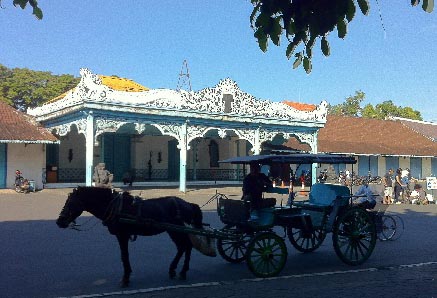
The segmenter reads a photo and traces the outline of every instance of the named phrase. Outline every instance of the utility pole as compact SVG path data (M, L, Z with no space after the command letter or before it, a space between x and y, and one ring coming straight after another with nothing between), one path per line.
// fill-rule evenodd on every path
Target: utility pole
M181 71L179 75L178 82L176 90L179 91L182 89L191 92L192 90L190 76L188 66L188 64L186 60L184 60L183 63Z

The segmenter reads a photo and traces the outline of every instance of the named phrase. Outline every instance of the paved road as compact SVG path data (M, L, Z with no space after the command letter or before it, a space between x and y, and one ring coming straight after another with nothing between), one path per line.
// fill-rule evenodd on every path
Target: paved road
M437 205L422 206L402 205L390 206L388 212L402 215L407 228L401 238L393 242L379 242L371 258L363 266L351 267L343 264L334 253L329 236L321 248L310 254L297 253L287 242L289 254L286 266L279 278L268 280L255 280L244 264L230 264L220 258L209 258L194 252L187 282L171 281L167 278L168 265L175 252L174 246L165 234L153 237L142 237L131 245L131 259L134 270L130 292L120 292L117 284L122 272L117 242L98 221L86 214L81 217L80 221L88 231L80 232L59 229L54 222L65 201L69 189L53 189L25 195L6 190L0 190L0 238L2 242L0 257L0 297L70 297L74 296L95 297L129 295L133 297L230 297L286 297L291 291L294 297L352 297L359 293L363 297L378 297L383 292L385 297L437 297L437 237L433 237L437 229ZM162 189L133 189L133 193L149 198L170 194L178 195L189 201L202 205L216 192L216 188L205 188L189 189L186 194L180 194L176 188ZM203 207L205 220L215 227L222 227L215 213L215 204ZM240 187L228 187L217 190L235 198L240 197Z

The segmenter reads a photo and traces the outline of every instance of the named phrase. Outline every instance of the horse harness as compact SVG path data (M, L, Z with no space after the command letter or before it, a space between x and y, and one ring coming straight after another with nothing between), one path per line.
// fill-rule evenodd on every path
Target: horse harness
M109 204L102 221L103 225L107 226L114 223L119 223L121 219L125 218L126 219L133 220L137 223L140 223L144 225L148 225L152 226L155 220L148 218L143 212L142 206L144 202L144 200L137 196L133 197L130 203L131 210L127 210L124 208L126 203L128 202L123 193L113 193L113 199ZM176 211L175 219L183 222L183 219L180 207L176 200L176 198L172 198L171 202L174 206ZM138 235L131 235L130 241L135 241Z

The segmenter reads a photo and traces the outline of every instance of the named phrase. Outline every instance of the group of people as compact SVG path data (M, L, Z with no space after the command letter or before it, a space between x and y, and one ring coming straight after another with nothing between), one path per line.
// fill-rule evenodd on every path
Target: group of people
M411 190L409 186L410 182L412 181L412 177L409 169L407 167L406 169L398 168L395 173L393 169L389 169L387 173L384 176L382 180L384 187L384 195L383 204L394 204L409 203L410 199ZM421 186L417 183L414 188L416 192L423 191ZM392 197L394 193L394 198ZM393 179L393 173L394 175Z

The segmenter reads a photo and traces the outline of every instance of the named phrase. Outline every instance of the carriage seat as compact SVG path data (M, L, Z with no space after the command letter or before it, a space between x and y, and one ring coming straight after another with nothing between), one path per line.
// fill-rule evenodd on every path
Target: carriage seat
M325 184L317 183L312 186L309 195L309 200L303 201L293 202L293 206L301 207L305 209L316 210L320 210L322 211L331 207L334 201L337 197L341 197L342 203L341 201L340 205L346 205L349 199L350 195L349 188L343 185Z

